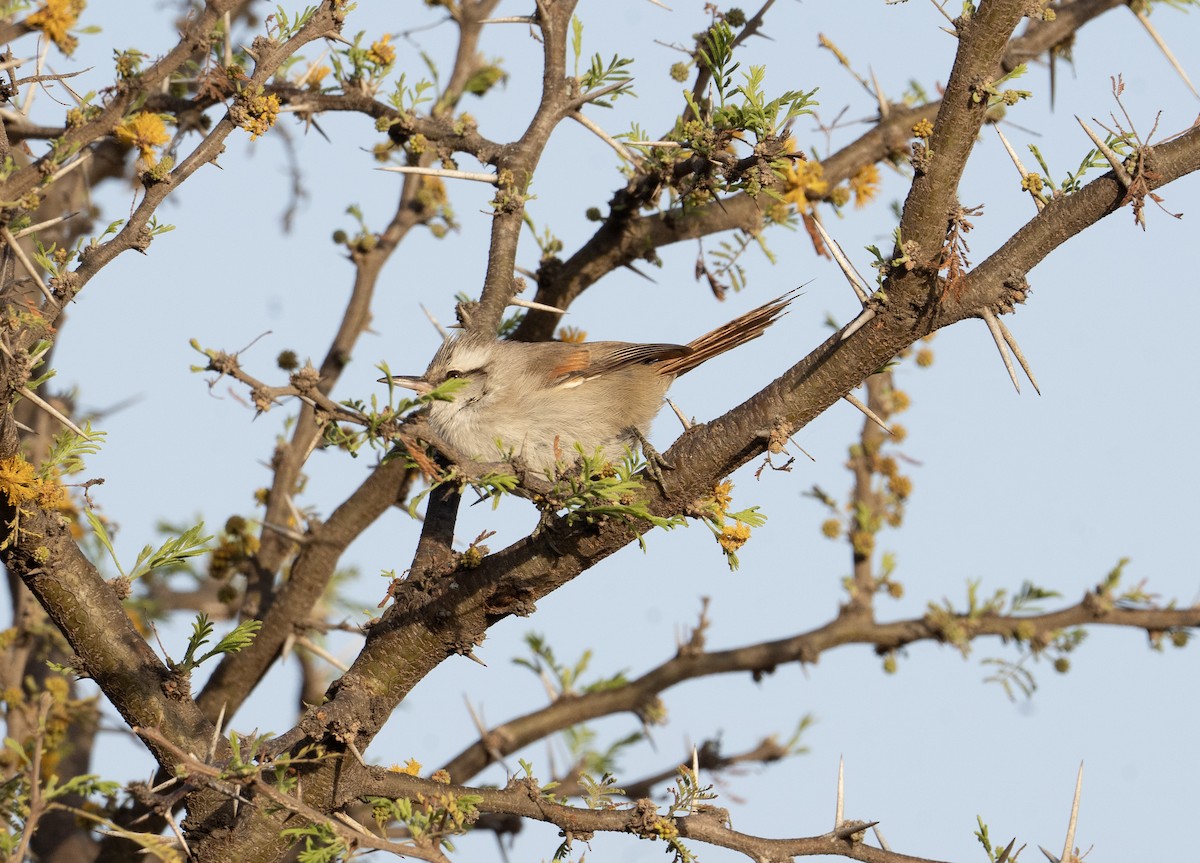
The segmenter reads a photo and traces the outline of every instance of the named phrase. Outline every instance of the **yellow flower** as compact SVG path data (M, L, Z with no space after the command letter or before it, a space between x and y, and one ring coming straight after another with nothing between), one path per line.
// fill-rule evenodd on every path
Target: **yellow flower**
M170 136L160 115L150 112L140 112L127 118L115 129L115 135L120 142L138 150L141 158L149 166L153 166L157 160L155 148L170 141Z
M394 62L395 58L395 48L390 44L391 34L386 34L372 43L367 53L367 59L379 66L387 66Z
M324 65L319 65L314 63L301 75L298 83L310 89L315 90L320 89L322 80L331 73L332 69L328 66Z
M240 94L229 112L230 119L243 129L251 134L252 141L270 129L276 121L280 108L278 96L273 93L265 95L260 87L255 91L245 90Z
M727 554L733 554L747 542L751 533L750 527L744 523L738 522L733 527L726 526L718 538L719 543Z
M814 160L804 160L794 157L784 170L784 182L783 199L801 211L811 209L810 194L816 197L822 197L828 192L829 184L823 178L823 164Z
M871 201L878 193L881 181L879 169L873 162L862 167L849 181L850 188L854 195L856 208L861 208Z
M64 54L71 55L78 44L78 40L68 32L76 25L79 16L85 7L87 0L48 0L43 6L26 18L25 24L31 28L41 30Z
M402 767L398 765L393 765L389 768L389 772L399 773L414 776L418 776L422 766L416 759L410 758Z
M7 496L9 504L15 506L32 499L39 493L40 482L32 465L20 456L13 456L6 459L0 460L0 491Z
M562 326L556 334L556 338L563 343L575 344L586 342L587 335L586 331L574 326Z
M933 123L927 119L922 119L913 125L912 130L914 136L922 139L926 139L930 137L933 130Z
M715 503L722 513L726 512L731 501L731 493L733 485L732 481L726 480L716 485L712 496Z

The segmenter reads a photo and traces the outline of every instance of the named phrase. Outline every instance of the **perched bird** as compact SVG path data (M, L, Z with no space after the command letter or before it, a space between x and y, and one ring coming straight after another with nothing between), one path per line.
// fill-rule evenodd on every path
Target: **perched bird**
M422 377L392 376L389 381L424 395L451 378L467 381L451 400L432 402L427 419L437 434L463 455L483 461L495 461L510 453L523 459L528 469L545 475L553 472L556 461L575 462L577 444L589 457L597 450L611 462L622 458L625 448L648 447L646 437L672 380L708 360L760 336L785 310L796 294L794 290L684 345L631 343L611 341L583 343L505 341L473 334L445 339Z

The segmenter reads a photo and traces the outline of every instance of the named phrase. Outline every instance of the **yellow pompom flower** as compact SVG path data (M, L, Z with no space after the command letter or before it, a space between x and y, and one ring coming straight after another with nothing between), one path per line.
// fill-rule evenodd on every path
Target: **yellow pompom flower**
M78 44L78 40L69 32L75 25L86 4L85 0L48 0L45 4L25 19L25 24L30 28L41 31L66 55L72 54Z
M156 147L166 144L171 139L161 115L150 112L140 112L126 118L115 130L114 134L121 143L138 150L141 159L149 166L155 165L157 161Z
M862 167L849 181L850 188L854 195L856 208L861 208L871 201L878 193L881 182L880 172L877 164L871 163Z
M726 553L731 554L735 552L747 542L751 534L751 530L749 526L738 521L734 526L725 526L718 538L719 543Z

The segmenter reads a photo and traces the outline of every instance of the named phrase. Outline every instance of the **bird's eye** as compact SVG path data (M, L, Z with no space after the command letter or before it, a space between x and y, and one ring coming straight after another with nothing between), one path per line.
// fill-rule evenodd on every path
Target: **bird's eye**
M458 379L464 377L464 371L457 369L450 369L446 374L447 379Z

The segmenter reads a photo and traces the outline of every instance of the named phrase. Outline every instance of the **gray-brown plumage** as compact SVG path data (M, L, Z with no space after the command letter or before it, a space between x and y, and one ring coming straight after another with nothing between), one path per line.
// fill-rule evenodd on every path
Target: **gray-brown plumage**
M792 291L684 345L614 342L568 343L556 342L524 343L467 335L445 340L421 378L393 377L392 382L425 393L453 377L468 381L450 402L439 401L430 405L429 422L441 437L462 454L483 461L495 461L510 453L522 457L529 468L539 473L550 473L559 459L569 463L577 459L576 444L589 456L598 449L609 461L621 458L626 447L634 450L647 435L671 381L708 360L756 338L785 312L797 292Z

